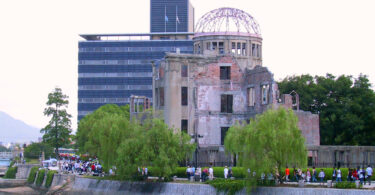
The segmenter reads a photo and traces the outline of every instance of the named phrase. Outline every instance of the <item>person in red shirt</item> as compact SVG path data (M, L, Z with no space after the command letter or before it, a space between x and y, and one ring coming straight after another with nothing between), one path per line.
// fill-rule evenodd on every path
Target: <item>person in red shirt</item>
M95 172L95 165L93 163L91 166L91 171L94 172Z
M286 181L289 181L290 170L289 170L288 166L286 166L285 173Z

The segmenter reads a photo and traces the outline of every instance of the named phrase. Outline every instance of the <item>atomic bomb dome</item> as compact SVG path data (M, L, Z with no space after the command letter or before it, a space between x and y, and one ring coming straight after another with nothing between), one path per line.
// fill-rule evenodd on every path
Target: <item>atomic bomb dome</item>
M253 16L239 9L233 8L223 7L225 8L220 8L213 10L209 12L204 15L199 19L195 29L197 34L215 33L224 34L222 33L231 34L251 34L249 35L260 37L261 33L259 25L256 21Z

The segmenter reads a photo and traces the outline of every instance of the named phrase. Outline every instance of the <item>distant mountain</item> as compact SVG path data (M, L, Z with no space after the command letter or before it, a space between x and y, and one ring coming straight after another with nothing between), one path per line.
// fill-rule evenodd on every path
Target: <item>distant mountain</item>
M5 143L13 142L16 143L21 143L33 141L37 141L39 137L42 137L42 134L40 133L40 129L30 126L26 124L22 121L15 119L7 114L3 112L0 111L0 142Z

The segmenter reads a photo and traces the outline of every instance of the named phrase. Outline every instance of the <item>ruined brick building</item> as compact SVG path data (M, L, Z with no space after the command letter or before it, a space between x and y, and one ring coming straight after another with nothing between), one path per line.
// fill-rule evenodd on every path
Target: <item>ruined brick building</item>
M252 16L240 10L231 8L221 8L212 11L203 16L198 22L193 40L194 44L194 54L168 53L162 61L155 63L153 74L153 97L154 111L162 114L166 123L177 130L185 131L194 138L198 146L195 157L199 164L204 165L211 163L217 165L232 164L235 159L225 154L223 144L224 138L229 128L237 122L245 122L256 115L272 107L283 106L287 108L293 108L299 119L299 126L308 146L320 146L319 123L319 116L306 111L298 110L298 94L280 94L272 73L262 64L262 39L258 25Z

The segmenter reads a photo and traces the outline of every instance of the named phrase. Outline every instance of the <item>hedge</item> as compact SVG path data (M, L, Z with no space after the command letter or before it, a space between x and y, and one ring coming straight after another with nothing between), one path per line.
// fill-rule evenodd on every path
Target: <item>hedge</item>
M10 179L14 179L16 178L16 174L18 169L18 167L9 167L7 171L4 176L4 178Z
M223 179L219 178L221 179L210 180L212 181L208 181L205 183L209 184L214 187L217 191L218 192L224 192L224 194L234 195L237 192L241 190L245 187L245 181L243 180L229 180Z
M37 178L36 183L37 186L41 186L43 182L45 175L45 171L47 170L43 169L40 169L42 170L39 170Z
M54 170L49 170L47 173L46 184L45 182L45 187L49 188L51 186L55 172L56 173L58 172Z
M38 171L39 167L35 166L37 167L32 167L29 174L27 181L29 184L33 184L35 180L36 175Z
M344 181L346 182L339 182L334 185L335 188L347 189L351 189L356 188L356 184L352 182L348 182ZM359 188L362 188L362 185L360 185Z

